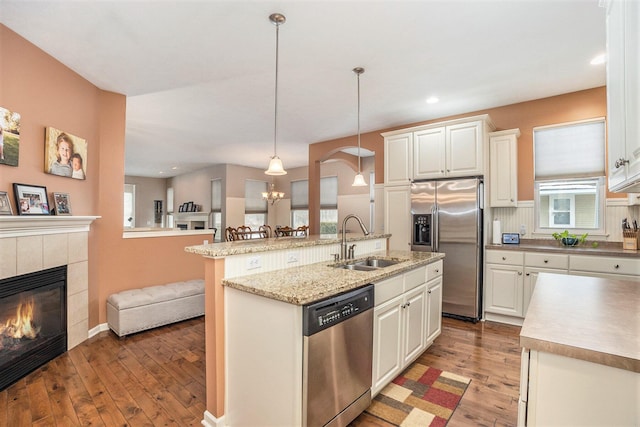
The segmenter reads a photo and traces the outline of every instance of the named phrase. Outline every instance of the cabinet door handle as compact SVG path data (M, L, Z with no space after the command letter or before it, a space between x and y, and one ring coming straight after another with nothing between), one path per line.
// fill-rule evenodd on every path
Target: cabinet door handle
M619 269L619 265L617 263L614 267L615 269Z
M431 294L432 292L432 291L430 288L428 291L428 294Z
M502 259L504 262L506 259L506 257L503 256Z
M406 306L409 307L410 306L410 302L411 301L407 302Z
M530 276L530 273L526 273L526 276Z
M438 273L439 273L439 269L435 269L435 272Z
M518 273L518 275L522 276L520 275L524 274L520 271Z
M615 164L615 168L617 169L629 163L629 160L627 160L623 158L620 158L616 160Z
M544 262L546 265L549 261L545 259Z

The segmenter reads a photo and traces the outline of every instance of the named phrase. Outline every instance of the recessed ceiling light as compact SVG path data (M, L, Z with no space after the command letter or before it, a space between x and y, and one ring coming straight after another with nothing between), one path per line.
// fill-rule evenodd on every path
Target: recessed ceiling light
M159 174L163 174L164 172L163 171L159 171Z
M427 97L426 103L430 104L434 104L440 101L439 100L437 97L433 96L432 96L428 98Z
M178 168L177 166L174 166L170 169L175 170L179 169Z
M606 62L606 54L603 53L594 57L590 62L591 65L598 65L602 64Z

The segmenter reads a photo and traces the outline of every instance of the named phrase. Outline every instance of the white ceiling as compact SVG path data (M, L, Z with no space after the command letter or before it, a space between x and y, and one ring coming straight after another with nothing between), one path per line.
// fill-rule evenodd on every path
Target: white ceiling
M365 132L605 85L605 67L589 65L591 58L605 51L605 9L598 6L598 0L504 0L268 1L180 1L0 0L0 21L102 89L127 95L126 148L125 170L128 175L168 177L222 162L265 168L274 149L275 27L267 17L275 11L284 14L288 21L280 27L280 65L277 151L287 169L308 164L308 144L356 134L357 123L357 81L352 69L361 65L366 71L361 77L361 131ZM433 94L441 98L438 104L426 104L425 99Z

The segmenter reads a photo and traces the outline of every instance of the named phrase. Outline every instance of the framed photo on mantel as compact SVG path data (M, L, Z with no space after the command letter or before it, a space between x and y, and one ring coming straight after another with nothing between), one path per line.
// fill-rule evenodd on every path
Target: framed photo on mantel
M14 183L13 185L15 201L19 215L49 215L50 213L46 187L33 185Z

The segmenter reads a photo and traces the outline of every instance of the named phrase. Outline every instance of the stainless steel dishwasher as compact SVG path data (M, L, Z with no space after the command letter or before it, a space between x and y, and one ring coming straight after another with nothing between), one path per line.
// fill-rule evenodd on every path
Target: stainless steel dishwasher
M307 305L303 307L303 404L302 413L304 426L309 427L329 426L334 427L344 427L371 404L372 355L373 349L373 318L374 288L372 284L349 292Z

